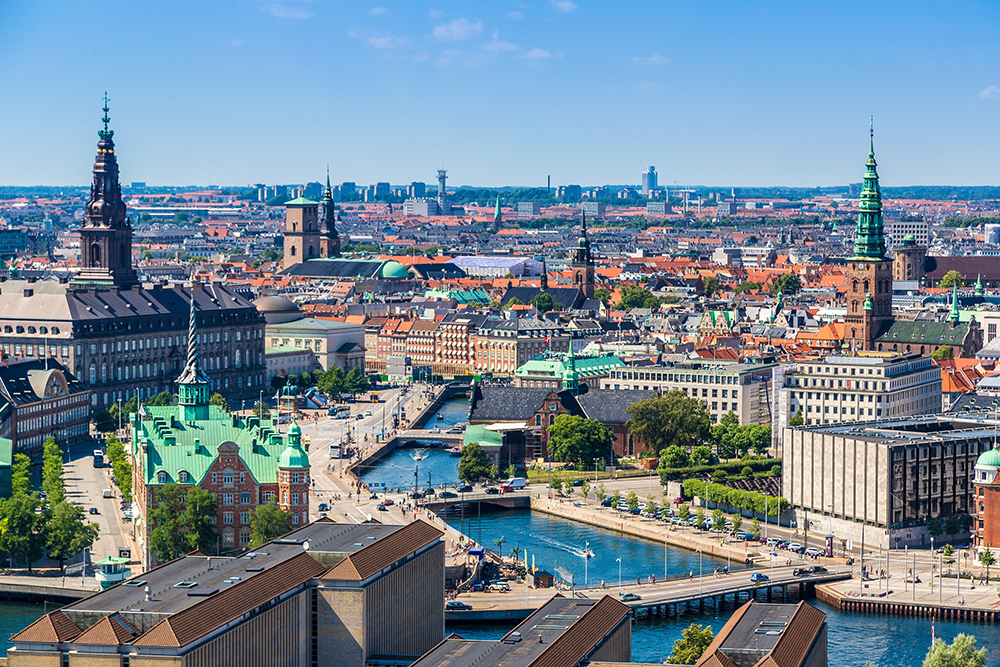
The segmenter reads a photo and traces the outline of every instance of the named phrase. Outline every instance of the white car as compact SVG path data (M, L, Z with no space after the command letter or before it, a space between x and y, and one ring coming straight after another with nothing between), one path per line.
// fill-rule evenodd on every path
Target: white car
M812 556L819 556L824 554L820 549L810 547L805 550L805 554Z
M802 549L802 545L798 543L789 543L786 548L787 550L792 551L796 551Z

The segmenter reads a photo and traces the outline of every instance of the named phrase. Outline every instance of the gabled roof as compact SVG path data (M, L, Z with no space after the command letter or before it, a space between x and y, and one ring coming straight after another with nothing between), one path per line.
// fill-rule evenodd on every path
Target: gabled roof
M509 387L505 386L490 386L476 385L469 421L474 422L526 422L531 418L546 396L550 393L551 389Z
M905 343L921 345L943 345L962 346L970 327L969 323L964 323L953 326L949 323L920 321L897 321L893 322L885 332L875 340L879 343Z
M326 569L304 551L254 576L239 582L159 622L133 642L134 646L166 647L179 648L187 645L301 584L324 573Z
M627 408L637 402L655 397L658 393L653 390L614 390L591 388L586 392L575 397L587 418L596 420L606 424L626 424L629 419Z
M11 637L11 642L16 643L20 642L35 643L57 643L70 641L81 635L81 630L61 611L54 611L44 616Z
M114 646L132 641L140 632L118 614L106 616L86 630L74 640L75 643Z
M422 521L415 521L351 554L324 574L320 578L356 581L363 581L383 570L408 555L441 538L443 532Z

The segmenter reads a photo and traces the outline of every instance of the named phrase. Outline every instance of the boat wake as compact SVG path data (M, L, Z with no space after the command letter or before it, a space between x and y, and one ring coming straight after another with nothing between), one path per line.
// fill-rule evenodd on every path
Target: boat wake
M536 539L558 549L581 558L589 558L593 556L593 552L588 548L581 548L556 540L544 536L536 535L531 535Z

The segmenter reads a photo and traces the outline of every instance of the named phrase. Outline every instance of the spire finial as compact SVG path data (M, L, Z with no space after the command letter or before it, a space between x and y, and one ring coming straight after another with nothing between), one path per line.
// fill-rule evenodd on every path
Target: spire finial
M103 110L104 114L102 121L104 126L103 130L99 131L99 137L103 140L110 140L113 136L114 132L108 129L108 126L111 119L108 114L109 112L109 104L110 99L106 90L103 99Z

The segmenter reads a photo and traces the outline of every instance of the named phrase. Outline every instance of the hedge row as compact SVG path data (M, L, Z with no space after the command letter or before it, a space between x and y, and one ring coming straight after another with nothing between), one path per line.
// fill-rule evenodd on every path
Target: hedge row
M713 472L717 470L721 471L729 476L740 475L744 467L750 467L755 473L769 471L776 465L781 465L781 458L759 459L755 458L711 465L693 466L678 468L662 468L658 469L661 479L661 483L665 485L667 481L675 481L693 478L699 478L703 479L711 476Z
M765 515L765 495L761 493L741 490L717 484L709 484L707 500L717 504L722 504L745 511L751 511L762 516ZM683 490L685 497L692 497L697 496L703 500L706 499L705 482L697 479L686 479L683 483ZM786 499L773 496L766 496L767 512L770 516L780 516L790 505Z

